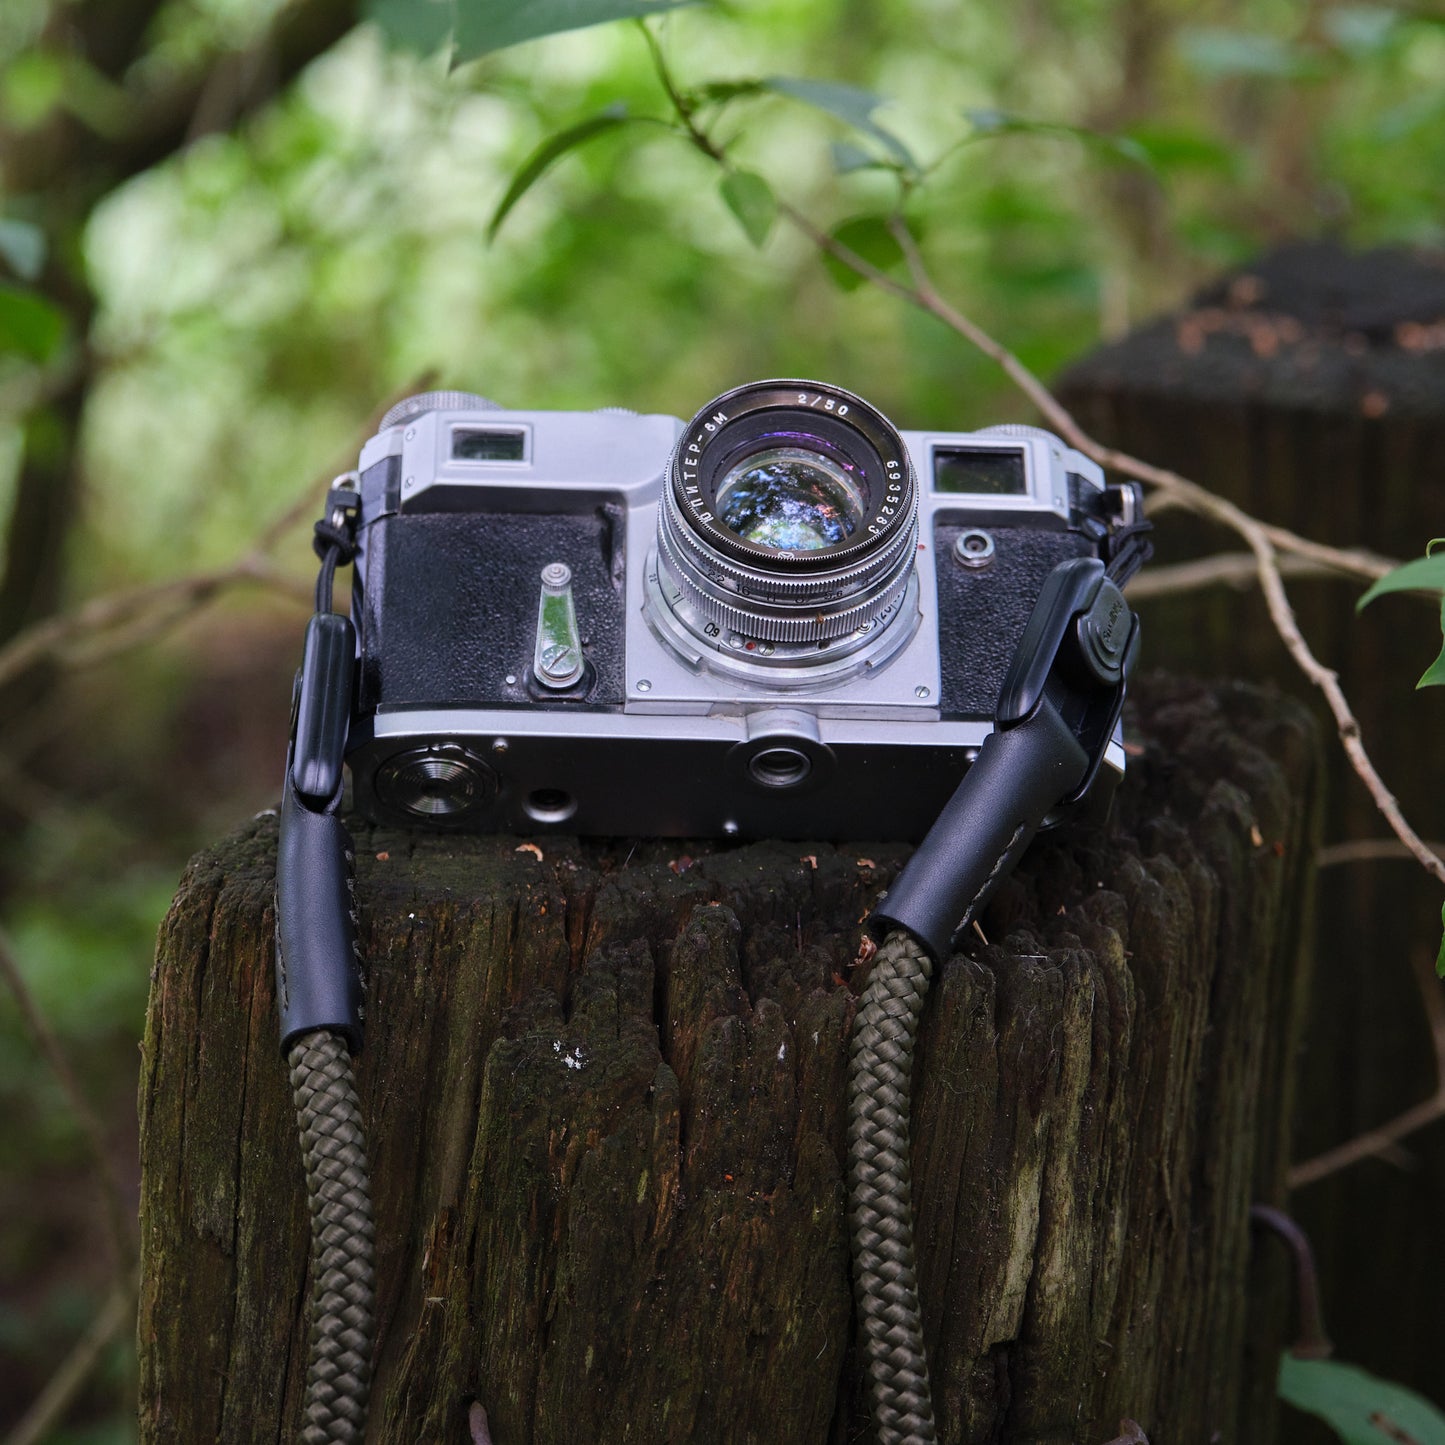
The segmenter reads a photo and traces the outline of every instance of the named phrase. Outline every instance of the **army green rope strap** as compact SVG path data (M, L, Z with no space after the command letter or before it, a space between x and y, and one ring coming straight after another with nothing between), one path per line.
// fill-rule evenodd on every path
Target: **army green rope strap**
M929 1445L937 1439L924 1345L914 1258L910 1147L910 1090L914 1043L933 968L928 954L908 933L892 931L878 952L854 1022L848 1076L850 1179L850 1223L854 1261L854 1285L874 1419L880 1445Z
M304 1164L311 1223L312 1296L308 1371L300 1441L305 1445L359 1445L365 1433L370 1377L374 1296L373 1225L365 1144L350 1055L345 1041L338 1034L320 1030L303 1036L287 1052Z

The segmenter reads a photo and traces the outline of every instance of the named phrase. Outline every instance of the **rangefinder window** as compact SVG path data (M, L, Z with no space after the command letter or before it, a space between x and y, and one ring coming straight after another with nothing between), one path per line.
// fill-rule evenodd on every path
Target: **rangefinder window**
M456 427L452 434L452 456L453 460L484 462L521 462L526 460L526 432L519 429Z
M1028 490L1023 452L1016 450L999 451L974 448L940 448L934 448L934 491L983 495L1026 495Z

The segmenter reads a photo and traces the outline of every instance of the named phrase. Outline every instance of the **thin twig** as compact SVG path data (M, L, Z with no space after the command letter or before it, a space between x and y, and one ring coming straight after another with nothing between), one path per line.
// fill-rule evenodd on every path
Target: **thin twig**
M0 928L0 970L17 1003L26 1028L54 1074L84 1134L94 1169L101 1180L117 1273L129 1267L138 1246L138 1234L134 1214L125 1201L126 1192L108 1150L104 1129L83 1091L64 1050L24 978L7 934Z
M132 1275L126 1283L116 1285L99 1313L26 1413L6 1436L2 1445L37 1445L62 1421L76 1397L100 1361L110 1343L135 1317L138 1277Z
M1091 437L1038 377L1019 358L943 298L930 277L912 234L900 217L890 224L911 272L912 286L903 285L868 263L868 279L880 278L888 290L933 315L997 362L1063 439L1107 469L1152 485L1194 513L1215 519L1249 541L1251 531L1272 546L1341 572L1372 580L1399 565L1397 561L1360 549L1341 549L1323 545L1284 529L1261 522L1227 500L1179 474L1101 444ZM856 270L855 257L846 247L836 250L836 241L809 226L811 236Z
M1277 568L1275 551L1259 524L1241 512L1237 529L1254 551L1259 563L1260 581L1273 623L1302 673L1322 692L1335 719L1342 746L1378 808L1395 833L1426 870L1439 881L1445 884L1445 862L1427 846L1405 818L1396 800L1376 770L1363 743L1359 727L1335 673L1318 662L1305 641L1290 606Z
M1397 839L1360 839L1324 846L1316 852L1315 862L1317 869L1369 861L1416 861L1413 852ZM1445 842L1427 840L1426 845L1438 856L1445 858Z
M1343 1144L1292 1167L1286 1177L1287 1187L1292 1190L1308 1185L1368 1158L1386 1153L1405 1138L1445 1116L1445 999L1442 995L1442 986L1428 960L1421 956L1415 960L1415 973L1430 1030L1435 1060L1436 1087L1433 1095L1377 1128L1361 1133Z
M1325 1359L1334 1352L1325 1327L1319 1287L1318 1270L1310 1240L1296 1220L1275 1206L1256 1203L1249 1210L1251 1222L1257 1226L1269 1229L1284 1243L1291 1255L1296 1299L1296 1338L1288 1353L1299 1359Z
M265 558L254 551L229 567L202 572L151 585L127 589L93 598L73 611L52 617L19 633L0 652L0 687L43 661L77 664L111 656L159 633L227 590L246 584L266 586L309 605L309 590L281 576Z
M1127 592L1132 601L1196 592L1211 586L1228 586L1242 592L1258 586L1258 566L1253 554L1238 552L1220 553L1183 563L1146 567L1129 582ZM1346 575L1338 569L1299 556L1287 555L1278 559L1281 574L1290 577L1342 578Z
M261 532L249 552L230 566L97 596L70 612L48 618L15 635L0 651L0 688L41 661L53 661L65 665L84 665L105 659L155 637L227 591L243 585L260 585L309 607L314 601L311 589L277 568L268 555L296 526L312 515L327 484L348 465L356 453L352 448L342 464L331 467ZM377 409L367 424L366 437L373 435L384 413L398 400L426 389L432 378L425 374Z

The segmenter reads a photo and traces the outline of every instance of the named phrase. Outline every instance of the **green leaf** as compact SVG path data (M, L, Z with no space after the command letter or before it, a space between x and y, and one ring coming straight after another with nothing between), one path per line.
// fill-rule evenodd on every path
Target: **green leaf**
M27 51L23 50L6 66L0 79L0 93L6 120L17 129L24 130L37 126L64 101L66 82L66 59L61 53L36 48Z
M1241 168L1241 152L1205 131L1183 126L1142 125L1131 128L1127 134L1129 139L1141 147L1155 168L1162 172L1193 172L1232 175Z
M1408 562L1377 579L1356 604L1358 612L1379 596L1402 591L1445 591L1445 550Z
M723 199L740 223L754 246L761 248L767 239L777 212L777 201L766 180L752 172L738 171L729 173L721 180L720 191Z
M602 112L550 137L535 149L518 170L492 216L487 227L487 240L493 239L504 220L516 204L549 167L569 151L587 141L627 123L632 119L621 102L615 102Z
M35 225L14 219L0 218L0 256L21 279L33 281L39 274L43 266L47 247L44 232Z
M365 18L376 24L394 45L427 56L432 55L450 40L456 26L457 15L455 0L366 0L363 12Z
M455 38L457 64L498 50L541 37L621 19L645 18L703 0L455 0L457 15Z
M840 175L853 173L861 170L878 167L882 164L876 156L849 142L836 141L831 144L831 150L835 172Z
M1093 148L1108 157L1153 169L1152 158L1146 146L1133 136L1121 134L1117 135L1059 122L1041 121L993 109L973 109L963 112L974 128L975 139L1018 134L1073 139Z
M65 318L61 311L34 293L0 285L0 353L18 354L32 361L43 362L49 359L59 346L65 332Z
M695 105L723 105L735 99L758 95L766 89L761 81L754 79L715 81L703 84L689 94Z
M1300 1360L1287 1353L1282 1357L1277 1386L1278 1397L1295 1407L1322 1418L1347 1445L1394 1445L1407 1440L1414 1445L1445 1445L1445 1415L1421 1395L1355 1367L1327 1360Z
M1445 685L1445 646L1440 653L1416 685L1417 690L1428 686L1439 685ZM1441 611L1441 622L1442 634L1445 634L1445 598L1442 598Z
M832 231L832 238L878 269L884 271L905 264L906 258L886 219L878 216L861 216L845 222ZM824 252L823 260L828 272L841 289L851 292L863 285L866 279L837 257Z
M918 171L917 164L902 142L872 120L873 113L885 102L871 92L851 85L775 75L761 82L765 89L807 104L841 120L881 144L897 164L910 172Z
M1218 27L1190 27L1181 32L1177 44L1184 63L1204 79L1251 77L1283 79L1302 79L1318 75L1321 70L1318 60L1300 47L1279 37Z

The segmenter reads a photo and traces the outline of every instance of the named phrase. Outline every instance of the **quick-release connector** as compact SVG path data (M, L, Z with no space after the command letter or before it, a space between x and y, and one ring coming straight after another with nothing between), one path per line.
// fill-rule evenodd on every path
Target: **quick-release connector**
M923 944L937 965L949 956L956 933L976 917L1051 812L1082 799L1091 787L1120 716L1127 679L1138 653L1139 623L1100 560L1082 557L1059 565L1045 583L1002 687L993 730L957 789L871 919L870 927L880 937L892 928L903 928Z
M299 675L280 819L276 890L276 962L278 1007L283 1054L299 1036L324 1028L343 1035L354 1054L362 1045L362 992L357 956L352 842L339 816L343 787L343 761L352 697L356 634L349 619L333 612L317 612L308 625L302 667Z

